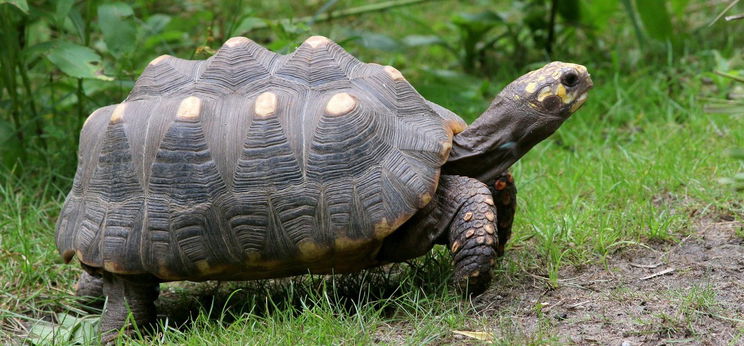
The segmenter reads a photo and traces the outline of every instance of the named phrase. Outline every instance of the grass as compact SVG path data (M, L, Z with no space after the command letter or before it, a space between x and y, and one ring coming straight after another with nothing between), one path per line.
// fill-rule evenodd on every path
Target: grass
M695 221L690 210L709 212L723 210L742 216L741 197L716 183L717 177L731 175L742 167L724 154L726 149L744 141L744 126L734 119L704 114L695 99L700 90L694 83L672 95L666 94L669 86L660 75L671 73L642 71L626 77L596 71L591 101L550 140L540 145L513 168L519 187L519 212L508 254L497 270L496 285L513 285L516 278L532 275L545 278L546 289L561 286L560 270L564 267L590 265L633 244L675 241L685 236ZM216 295L208 291L188 313L185 325L171 323L155 339L131 339L132 344L169 343L198 344L245 343L428 343L449 338L452 330L486 330L492 332L497 342L552 343L550 316L538 318L537 326L531 329L512 324L498 314L483 314L448 288L448 254L440 248L414 266L400 265L391 270L394 274L334 278L312 277L284 284L249 284L234 292L235 286ZM71 289L80 268L62 264L54 248L54 222L64 192L50 184L48 177L18 178L8 175L0 189L0 242L2 246L0 268L0 309L6 341L19 331L17 321L26 322L46 318L53 311L69 311L75 304ZM704 288L672 297L687 312L657 317L671 334L711 306L709 292ZM204 285L181 288L169 284L170 290L188 299ZM694 78L690 71L679 78Z
M668 64L640 67L631 73L620 73L599 64L589 67L596 85L583 109L565 124L554 137L539 145L512 168L519 188L519 204L513 237L497 269L493 290L518 289L524 280L536 280L547 291L563 286L565 268L593 266L629 248L661 243L673 244L692 233L697 217L719 213L735 215L740 222L744 214L741 196L716 181L742 170L742 164L725 155L727 149L744 144L744 123L739 116L704 114L698 98L707 94L699 79L700 71L711 71L715 67L709 52L702 51ZM351 276L307 276L291 280L227 284L163 284L166 317L159 334L144 339L138 336L120 341L133 344L367 344L371 343L414 344L459 342L452 335L453 330L485 331L496 344L555 344L563 341L555 335L561 325L539 302L540 297L523 296L536 302L526 322L511 317L523 313L500 299L478 305L459 296L449 285L449 255L444 248L436 248L431 255L413 262ZM60 177L52 163L20 177L5 171L0 190L0 343L11 343L33 322L50 319L55 312L83 312L71 294L80 267L62 264L54 246L54 223L71 178ZM666 299L679 309L655 316L648 323L657 323L654 332L672 335L690 329L699 314L721 313L709 286L671 293ZM413 82L434 95L436 91L425 69L439 63L424 55L404 64ZM394 64L404 60L398 54L377 62ZM472 105L460 105L465 117L474 118ZM744 338L744 329L739 328L738 343Z

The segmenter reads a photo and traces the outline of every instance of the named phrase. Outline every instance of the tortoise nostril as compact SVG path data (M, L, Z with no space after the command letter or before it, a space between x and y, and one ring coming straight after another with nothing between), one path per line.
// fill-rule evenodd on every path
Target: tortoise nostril
M568 87L573 87L575 86L579 83L579 79L578 75L574 72L567 72L569 73L564 74L561 79L561 83Z

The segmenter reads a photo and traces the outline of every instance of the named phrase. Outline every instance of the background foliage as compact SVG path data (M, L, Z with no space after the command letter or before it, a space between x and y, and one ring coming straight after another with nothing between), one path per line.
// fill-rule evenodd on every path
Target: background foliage
M248 36L276 51L289 52L311 33L328 35L364 60L397 65L418 86L424 95L469 117L485 107L489 99L505 81L545 61L560 59L586 62L596 69L632 70L641 59L673 59L690 48L685 44L705 30L699 18L706 8L686 0L668 1L599 0L595 1L563 0L478 1L469 7L446 1L403 0L372 3L334 0L287 4L244 1L135 1L131 2L62 0L52 1L1 0L0 11L5 49L0 52L2 104L0 111L0 160L5 168L19 173L54 164L60 176L69 177L75 165L70 156L76 145L78 132L86 116L99 107L120 102L149 61L162 53L196 60L208 57L229 37L240 35ZM697 49L726 47L719 41L704 39ZM632 48L620 43L628 37L627 30L632 30L638 44ZM373 12L386 14L368 22L364 16ZM716 30L732 30L716 24ZM436 20L428 20L435 13Z

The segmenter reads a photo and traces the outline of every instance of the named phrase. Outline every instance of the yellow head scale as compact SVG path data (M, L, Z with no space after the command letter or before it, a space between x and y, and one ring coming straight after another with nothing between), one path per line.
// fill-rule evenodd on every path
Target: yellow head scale
M593 84L589 74L584 66L572 63L552 62L537 70L531 72L518 79L509 87L510 91L508 97L515 101L527 101L530 108L545 114L567 116L579 109L586 99L586 94Z

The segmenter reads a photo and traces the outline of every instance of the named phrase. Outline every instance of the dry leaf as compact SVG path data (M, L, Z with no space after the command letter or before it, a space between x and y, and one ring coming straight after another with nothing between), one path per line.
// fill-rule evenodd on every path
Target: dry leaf
M486 332L470 331L463 331L453 330L452 332L456 334L462 335L467 337L483 341L493 341L493 334L491 333Z

